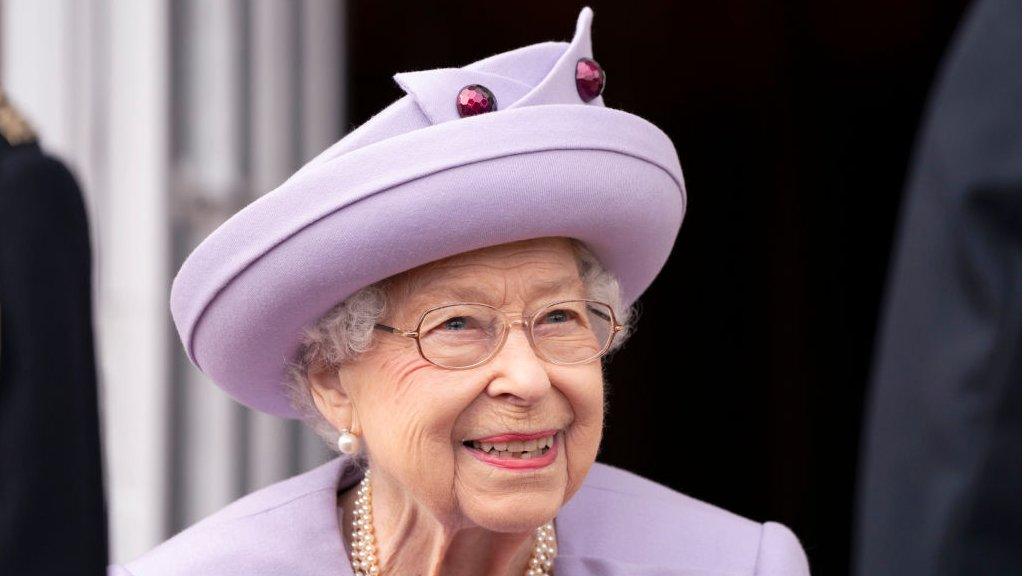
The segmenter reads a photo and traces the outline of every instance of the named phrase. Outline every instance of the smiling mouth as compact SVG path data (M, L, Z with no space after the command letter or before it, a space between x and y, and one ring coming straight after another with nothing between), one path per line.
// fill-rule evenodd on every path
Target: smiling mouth
M524 441L490 442L483 442L475 440L468 440L463 443L464 445L494 458L505 459L515 459L524 460L541 457L549 452L554 443L555 434L543 437Z

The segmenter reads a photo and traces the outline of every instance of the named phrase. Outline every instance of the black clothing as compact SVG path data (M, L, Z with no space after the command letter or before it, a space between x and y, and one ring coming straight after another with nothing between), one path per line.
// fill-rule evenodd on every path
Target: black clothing
M60 162L44 154L4 100L0 97L0 198L0 576L105 575L107 560L107 527L103 489L91 305L91 257L87 223L82 196L71 174Z

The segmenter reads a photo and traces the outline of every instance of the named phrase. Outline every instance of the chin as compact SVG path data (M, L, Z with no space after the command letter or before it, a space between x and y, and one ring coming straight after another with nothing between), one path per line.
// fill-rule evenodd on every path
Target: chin
M539 498L535 495L511 495L495 499L483 506L476 506L464 512L473 525L495 532L514 533L531 531L556 517L562 504L561 492L550 497Z

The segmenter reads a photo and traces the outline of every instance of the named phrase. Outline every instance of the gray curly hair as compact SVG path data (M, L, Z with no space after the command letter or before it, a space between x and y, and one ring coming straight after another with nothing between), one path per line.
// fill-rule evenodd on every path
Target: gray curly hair
M287 366L287 386L291 403L304 422L309 426L335 450L339 433L323 416L317 408L313 399L308 373L327 369L336 370L346 362L352 361L371 348L374 334L374 326L383 319L390 303L389 295L394 287L402 284L400 273L363 288L335 306L304 332L297 359ZM636 306L623 307L618 280L606 270L591 251L579 240L569 238L588 298L609 302L615 311L616 318L625 328L615 335L609 354L620 348L635 329Z

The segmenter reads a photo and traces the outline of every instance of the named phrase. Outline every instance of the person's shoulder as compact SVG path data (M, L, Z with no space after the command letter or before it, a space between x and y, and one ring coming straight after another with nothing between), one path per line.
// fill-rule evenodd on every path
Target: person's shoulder
M677 568L709 574L803 575L809 573L806 556L797 536L785 525L775 522L758 522L679 492L631 472L603 463L594 463L583 485L556 519L560 541L568 537L567 546L560 546L560 552L583 557L594 556L593 561L614 561L638 570L642 567Z
M338 554L341 544L336 508L336 491L344 460L335 459L314 469L250 493L185 529L141 556L123 565L113 565L108 568L108 576L153 576L198 574L286 573L300 571L303 566L321 564L327 559Z

